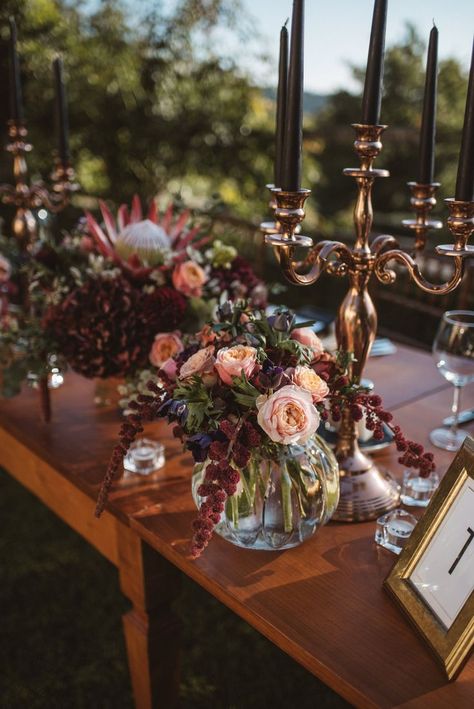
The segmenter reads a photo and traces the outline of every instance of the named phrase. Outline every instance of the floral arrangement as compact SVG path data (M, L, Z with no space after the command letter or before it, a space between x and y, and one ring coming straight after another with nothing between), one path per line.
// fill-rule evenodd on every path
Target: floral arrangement
M89 212L72 233L64 235L59 243L52 238L44 238L35 244L29 258L22 263L17 275L28 285L31 308L19 318L10 298L10 261L5 257L0 262L0 361L7 394L16 394L28 373L47 374L49 354L53 353L83 376L107 378L116 376L130 378L127 385L134 395L144 372L151 368L155 372L160 363L156 356L160 335L194 331L208 318L219 299L249 297L257 304L266 303L266 289L245 260L237 254L237 250L205 233L201 225L191 225L191 215L188 209L177 214L171 204L161 216L153 200L146 216L139 198L135 196L130 210L126 205L120 206L115 219L105 202L100 203L103 227Z
M248 264L238 256L235 249L203 235L200 226L189 227L190 211L175 215L171 204L161 217L153 200L145 219L139 198L135 195L130 212L124 204L119 208L116 220L104 202L100 203L104 228L87 212L80 240L81 248L89 253L86 269L74 270L75 288L59 291L62 297L48 310L45 320L46 327L73 369L88 377L135 376L149 364L156 366L151 350L156 335L194 328L210 315L210 310L215 303L214 295L221 290L224 280L227 284L227 297L251 296L265 300L266 291Z
M391 413L385 410L378 395L372 394L349 380L347 370L350 359L347 355L327 353L308 323L296 326L294 315L286 309L278 309L272 317L244 302L226 303L218 308L216 322L208 324L196 335L182 341L175 333L156 343L162 385L150 381L148 394L142 393L129 405L132 412L121 427L119 444L115 448L99 495L96 513L98 517L104 508L111 485L119 473L124 455L146 421L161 417L174 425L174 435L181 439L197 463L204 464L204 480L198 491L201 503L198 517L194 523L192 554L197 557L207 545L228 501L236 494L242 471L251 459L277 460L283 447L307 442L329 414L337 421L346 409L354 420L359 421L365 413L368 427L378 440L384 436L384 425L392 430L402 465L419 469L422 475L428 475L434 468L433 456L416 443L405 438L400 428L393 424Z

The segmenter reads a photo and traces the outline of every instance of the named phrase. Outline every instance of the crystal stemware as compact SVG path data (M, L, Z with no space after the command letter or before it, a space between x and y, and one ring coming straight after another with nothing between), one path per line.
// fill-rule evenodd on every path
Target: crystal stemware
M453 424L448 428L437 428L431 432L430 439L435 446L450 451L457 451L461 446L467 434L458 428L458 417L460 406L461 388L474 381L474 312L465 310L454 310L444 313L433 346L433 354L439 372L455 387L452 408Z

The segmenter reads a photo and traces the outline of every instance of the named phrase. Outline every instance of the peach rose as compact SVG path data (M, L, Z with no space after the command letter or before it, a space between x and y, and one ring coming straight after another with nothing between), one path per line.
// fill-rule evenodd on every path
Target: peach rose
M316 432L320 422L320 417L313 403L309 392L294 385L286 385L268 397L262 396L257 399L258 414L257 419L260 426L274 442L283 444L304 443Z
M308 347L313 353L313 360L318 359L324 351L323 343L310 327L295 328L291 333L291 339L294 339L302 345Z
M172 276L172 281L175 289L187 296L192 296L199 297L202 293L202 287L208 278L203 269L195 262L189 260L177 265L174 270Z
M185 379L197 374L201 374L203 375L212 373L214 369L215 359L213 355L214 351L214 346L209 346L200 350L199 350L188 358L181 367L179 375L179 379Z
M243 345L238 345L228 348L223 348L218 351L215 366L218 373L224 384L232 385L232 377L240 377L243 371L248 379L257 366L257 351L254 347Z
M329 388L326 382L321 377L317 375L311 367L300 365L295 368L294 373L292 378L294 383L298 386L307 391L312 395L313 403L321 402L329 393Z
M159 368L163 366L166 361L183 351L184 347L178 332L171 332L169 333L160 333L156 335L149 355L149 359L152 365Z

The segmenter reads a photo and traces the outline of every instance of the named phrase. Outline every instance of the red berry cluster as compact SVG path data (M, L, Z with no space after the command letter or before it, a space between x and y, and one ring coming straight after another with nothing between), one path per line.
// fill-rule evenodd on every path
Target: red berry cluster
M194 534L191 547L191 552L194 557L198 557L208 544L215 526L220 520L221 515L224 510L226 498L235 494L241 476L236 468L245 468L250 458L250 449L258 446L261 441L261 436L254 426L248 421L240 421L237 425L226 419L220 423L219 430L222 440L217 440L212 443L209 449L209 457L211 461L206 467L204 481L197 490L198 495L205 499L200 506L198 517L193 524Z
M143 422L154 420L158 415L158 411L162 404L162 391L155 382L150 381L147 386L153 394L149 395L143 394L138 395L137 400L130 402L129 406L134 412L128 415L119 432L119 443L114 447L108 467L100 488L95 511L95 516L100 517L106 505L111 487L122 466L124 458L137 435L144 431Z
M363 417L365 412L366 420L365 425L368 430L372 432L374 440L382 440L384 437L384 424L389 424L394 416L383 408L381 397L373 394L357 393L352 399L349 405L352 418L356 421L360 421Z
M211 462L206 467L204 481L197 490L199 496L205 498L200 507L197 519L193 522L194 534L191 547L191 552L194 557L198 557L208 544L215 526L219 521L224 508L227 497L233 495L236 491L240 476L237 470L227 461L219 459L219 462Z
M392 424L393 415L384 409L381 397L377 395L357 392L347 401L353 421L361 421L365 412L366 420L365 425L368 430L373 432L373 439L378 440L384 439L384 425L388 426L393 434L397 450L404 454L398 458L398 462L406 467L417 469L422 477L428 477L435 468L434 457L432 453L424 451L423 445L405 438L400 426Z
M427 477L435 470L434 455L430 452L425 452L423 446L420 444L405 438L399 426L394 426L393 429L396 446L398 451L403 453L398 460L401 464L409 468L413 468L418 469L421 477Z

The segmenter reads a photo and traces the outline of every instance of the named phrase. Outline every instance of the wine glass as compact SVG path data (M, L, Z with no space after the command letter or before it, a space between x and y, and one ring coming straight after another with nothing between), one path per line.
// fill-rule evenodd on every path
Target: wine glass
M460 448L467 434L462 431L458 430L458 417L460 406L461 388L474 381L474 312L465 310L454 310L444 313L433 346L433 354L439 372L455 386L452 408L453 423L450 428L439 428L432 431L430 437L433 444L440 448L454 452Z

